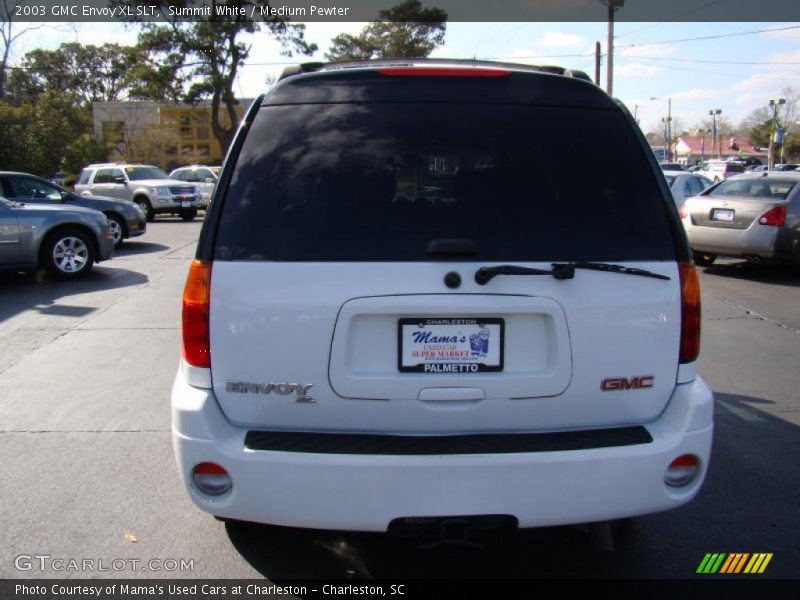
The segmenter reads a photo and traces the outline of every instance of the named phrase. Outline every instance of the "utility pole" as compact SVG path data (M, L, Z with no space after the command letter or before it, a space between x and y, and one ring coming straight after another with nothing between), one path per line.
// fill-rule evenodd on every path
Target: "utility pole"
M768 155L768 170L772 170L774 168L775 150L774 143L775 145L775 138L778 132L777 121L777 113L779 105L783 105L787 101L783 98L781 98L776 100L772 99L769 100L769 105L773 110L773 114L770 131L770 139Z
M601 0L608 8L608 23L607 46L607 93L613 96L613 50L614 28L614 14L617 9L624 6L624 0Z
M597 41L595 47L595 84L600 87L600 77L601 55L601 45L599 41Z

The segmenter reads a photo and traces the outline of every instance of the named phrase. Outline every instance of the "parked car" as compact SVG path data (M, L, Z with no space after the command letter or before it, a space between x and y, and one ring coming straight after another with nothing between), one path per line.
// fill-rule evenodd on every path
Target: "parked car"
M765 260L777 260L791 262L800 262L800 234L797 227L800 222L800 173L770 173L748 174L728 179L699 195L686 201L681 217L698 265L707 266L713 263L717 256L743 257L755 262Z
M788 172L797 171L800 165L796 164L776 164L773 168L774 171L781 172Z
M665 171L664 175L670 188L674 202L679 209L683 204L687 198L700 194L704 190L714 184L708 178L687 172L669 171Z
M696 174L701 175L706 177L715 183L731 176L740 174L744 172L744 167L741 163L726 161L708 161L703 169L696 171Z
M268 94L254 100L239 130L204 225L183 296L183 359L172 390L173 440L178 466L189 496L199 508L217 517L303 527L376 531L413 527L416 517L435 518L444 532L492 519L527 527L610 520L678 507L696 496L709 465L714 398L696 371L699 348L699 286L688 243L660 169L631 115L582 73L499 63L407 59L403 60L302 66L287 72ZM564 156L604 139L604 152L581 164L580 178Z
M92 165L84 168L75 187L75 191L81 195L105 196L133 201L141 208L148 222L152 222L157 214L169 214L180 217L185 221L191 221L196 217L199 204L199 193L194 185L181 185L170 179L164 171L153 165L105 163Z
M746 167L745 172L750 173L761 173L769 170L767 165L751 165L753 166Z
M75 206L39 205L16 202L0 197L0 268L6 270L25 270L44 268L61 278L73 278L84 274L90 270L94 263L110 259L113 255L113 239L106 216L99 211Z
M200 196L199 206L204 209L208 208L218 177L218 171L214 171L219 167L210 167L202 165L192 165L178 168L172 171L169 176L172 179L189 183L194 184L198 189Z
M685 166L679 163L667 162L660 162L659 165L663 171L684 171L686 170Z
M11 172L0 172L0 188L7 199L33 204L56 204L64 206L79 206L101 211L107 216L113 236L115 246L120 247L125 239L143 235L146 231L145 215L137 204L126 200L79 195L44 179L30 174Z

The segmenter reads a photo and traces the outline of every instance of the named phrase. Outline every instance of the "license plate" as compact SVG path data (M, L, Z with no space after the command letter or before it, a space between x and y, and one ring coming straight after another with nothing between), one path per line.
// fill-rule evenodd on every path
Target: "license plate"
M401 372L439 373L452 373L498 372L503 370L504 350L504 320L497 318L403 318L398 321L398 367Z
M733 209L712 209L711 220L730 222L734 221L734 216L735 212Z
M187 201L182 201L181 204L181 206L186 208L191 206L191 202Z

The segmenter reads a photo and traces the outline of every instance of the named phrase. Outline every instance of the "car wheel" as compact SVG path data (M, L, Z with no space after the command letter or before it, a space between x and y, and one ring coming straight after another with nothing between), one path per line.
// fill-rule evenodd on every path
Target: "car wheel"
M711 266L714 262L716 258L716 255L712 254L698 252L694 252L693 255L695 264L704 267Z
M183 221L192 221L197 215L197 208L192 208L190 209L183 210L180 212L180 216Z
M68 278L77 277L86 273L91 269L95 260L95 252L89 236L81 230L69 228L60 230L50 235L44 243L42 250L42 263L45 268L59 277Z
M153 222L155 218L155 214L149 201L145 198L138 197L134 201L140 208L144 213L147 222Z
M115 248L119 248L122 244L124 240L125 226L121 218L114 215L107 215L109 223L109 228L112 234Z

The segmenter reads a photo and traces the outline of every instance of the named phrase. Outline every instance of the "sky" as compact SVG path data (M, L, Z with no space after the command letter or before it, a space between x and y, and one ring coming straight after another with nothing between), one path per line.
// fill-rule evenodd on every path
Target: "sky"
M767 105L770 99L781 97L781 91L789 85L800 91L800 23L629 23L622 21L615 26L614 92L638 118L643 131L658 130L671 98L672 117L690 131L698 126L711 109L722 109L722 115L737 124L753 110ZM599 41L606 52L606 23L468 23L452 22L447 25L445 45L434 52L433 57L494 59L533 64L550 64L583 70L594 76L594 42ZM306 38L320 47L313 57L288 58L280 54L280 48L267 34L253 35L250 55L238 79L236 93L250 99L265 90L267 77L278 75L286 65L311 60L323 60L331 38L341 32L356 33L363 27L363 23L314 23L306 23ZM58 23L29 33L21 37L14 49L13 60L35 47L53 48L66 41L97 44L108 42L135 44L137 31L134 27L108 23ZM605 59L601 74L601 84L605 86ZM789 129L800 129L800 123L789 123Z

